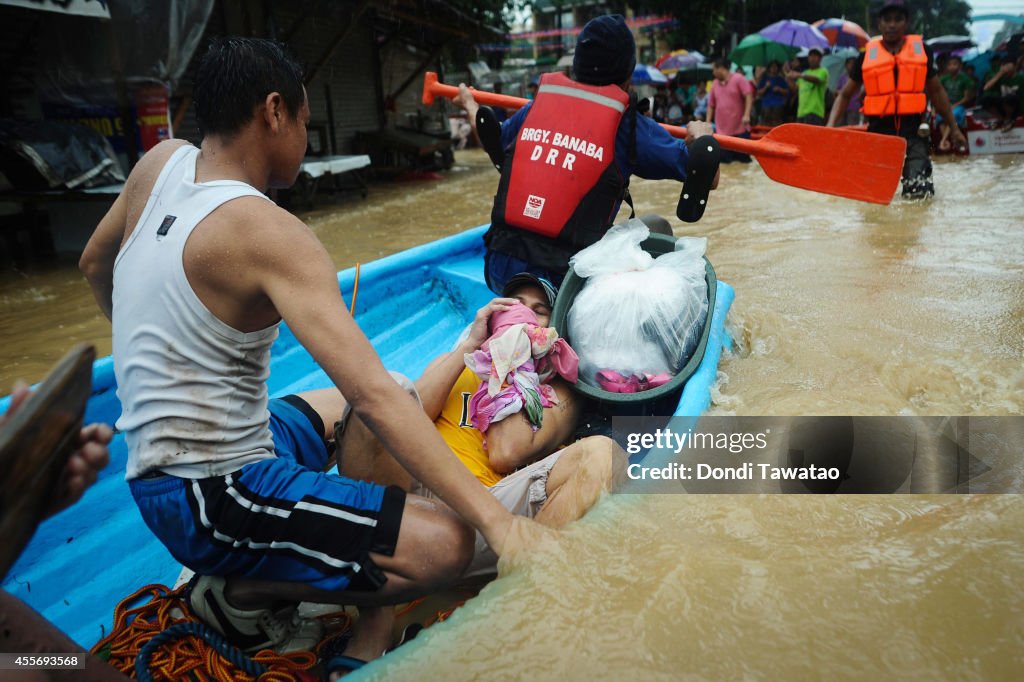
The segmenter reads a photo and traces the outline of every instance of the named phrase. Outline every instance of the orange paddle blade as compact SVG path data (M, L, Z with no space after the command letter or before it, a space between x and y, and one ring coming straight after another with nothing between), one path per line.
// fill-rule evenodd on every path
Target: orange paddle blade
M758 155L758 160L765 173L775 181L812 191L868 202L883 204L890 203L900 181L906 153L906 142L902 137L809 125L787 124L773 129L755 145L777 144L798 146L800 153L793 158L780 157L773 154Z
M855 129L844 129L793 123L775 127L757 141L715 134L722 148L756 156L764 172L774 181L808 190L863 201L882 204L889 204L900 181L907 143L902 137L863 132ZM675 137L686 137L686 128L665 125L666 129Z
M764 172L776 182L812 191L873 203L889 204L898 185L904 161L906 142L900 137L802 124L785 124L774 128L758 141L716 134L715 138L722 148L756 156ZM430 106L437 96L453 98L458 95L458 87L439 83L434 72L426 72L422 102ZM525 105L526 99L471 89L476 101L482 104L514 109ZM661 124L674 137L685 138L687 128Z

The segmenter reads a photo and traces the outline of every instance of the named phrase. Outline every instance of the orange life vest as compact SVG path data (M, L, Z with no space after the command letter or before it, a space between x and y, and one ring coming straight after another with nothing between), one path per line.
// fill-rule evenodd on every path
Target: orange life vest
M921 35L907 35L900 51L894 55L887 50L880 39L871 40L866 47L862 70L862 75L865 93L862 111L866 116L886 116L924 113L928 101L924 92L927 75L928 60Z

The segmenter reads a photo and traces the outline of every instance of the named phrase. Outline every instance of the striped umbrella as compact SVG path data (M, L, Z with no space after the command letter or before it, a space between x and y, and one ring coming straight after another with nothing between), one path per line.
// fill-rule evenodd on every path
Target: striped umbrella
M823 33L833 47L852 47L860 49L866 45L870 38L864 29L854 22L838 18L820 19L812 25Z
M645 84L652 85L665 84L669 81L664 74L656 68L649 65L639 64L635 66L632 79L632 84L637 85Z
M671 76L680 70L693 68L697 65L705 61L704 55L696 51L676 50L660 57L654 65L667 76Z

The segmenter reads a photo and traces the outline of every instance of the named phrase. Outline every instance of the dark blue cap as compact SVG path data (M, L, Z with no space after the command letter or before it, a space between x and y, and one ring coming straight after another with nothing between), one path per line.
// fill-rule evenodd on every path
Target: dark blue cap
M881 0L879 8L876 13L879 16L888 10L893 9L902 11L905 16L910 17L910 9L906 0Z
M636 48L633 36L622 15L603 15L593 19L586 24L579 35L574 55L573 70L575 81L592 85L605 85L620 84L631 80L636 61L635 56Z
M548 301L548 305L553 308L557 297L557 288L547 279L528 272L521 272L511 277L503 288L502 295L505 297L512 297L516 290L525 285L531 285L539 287L544 293Z

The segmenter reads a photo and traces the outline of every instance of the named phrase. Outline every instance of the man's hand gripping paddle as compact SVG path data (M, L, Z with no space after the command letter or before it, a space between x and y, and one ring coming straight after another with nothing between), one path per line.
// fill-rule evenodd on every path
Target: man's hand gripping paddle
M92 389L92 363L96 353L91 345L79 344L67 354L0 428L0 462L4 475L0 490L0 575L5 574L30 539L58 492L62 473L69 457L76 447L86 405Z
M793 123L777 126L758 141L717 134L713 136L722 148L755 156L768 177L780 183L808 190L872 203L889 204L899 183L907 144L901 137ZM438 96L453 98L458 95L458 87L439 83L434 72L426 72L422 100L425 105L431 105ZM517 109L528 103L526 99L471 89L474 98L481 104ZM673 137L686 138L686 128L662 124Z

